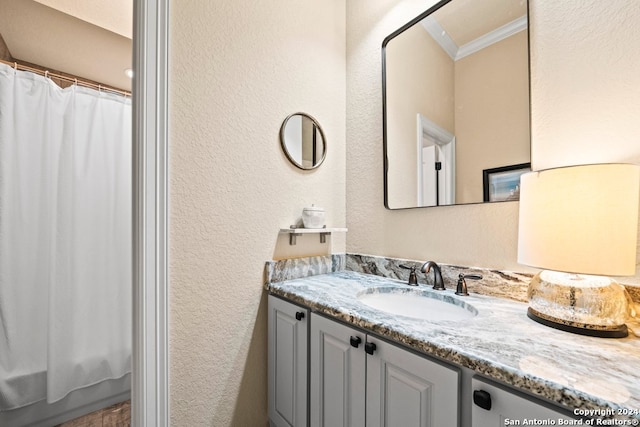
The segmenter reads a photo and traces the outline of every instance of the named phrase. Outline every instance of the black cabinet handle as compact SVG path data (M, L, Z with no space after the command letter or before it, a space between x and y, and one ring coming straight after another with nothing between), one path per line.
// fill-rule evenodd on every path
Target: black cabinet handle
M301 320L305 317L305 313L303 312L296 312L295 316L296 320L300 321Z
M482 390L474 390L473 395L473 402L478 406L486 410L490 410L492 405L491 400L491 396L489 392Z
M353 347L358 348L362 340L360 337L355 337L351 336L350 339L350 345Z
M366 342L365 345L365 352L370 355L374 355L373 354L376 349L376 344L371 342Z

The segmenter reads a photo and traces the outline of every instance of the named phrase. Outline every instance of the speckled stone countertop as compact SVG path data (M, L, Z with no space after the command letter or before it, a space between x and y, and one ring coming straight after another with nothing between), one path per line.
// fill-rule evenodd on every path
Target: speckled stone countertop
M404 292L417 289L397 280L350 271L338 271L325 274L265 284L265 288L271 293L369 331L413 349L471 369L486 376L525 390L571 409L612 409L615 414L620 410L634 414L612 418L640 420L640 357L640 339L631 335L623 339L606 339L582 336L556 330L539 324L526 317L527 303L492 296L474 294L464 297L457 297L452 290L434 291L426 286L419 286L419 292L431 293L460 305L470 305L478 311L477 316L463 321L427 321L387 314L366 305L357 298L361 293L380 292Z

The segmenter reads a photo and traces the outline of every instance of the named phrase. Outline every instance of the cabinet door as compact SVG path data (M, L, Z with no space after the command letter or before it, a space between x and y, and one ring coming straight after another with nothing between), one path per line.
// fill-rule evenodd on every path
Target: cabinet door
M369 338L370 342L376 345L373 354L367 356L367 427L394 427L398 426L409 427L457 427L459 418L458 399L459 371L445 366L380 340Z
M268 350L269 418L272 426L285 427L307 427L307 413L308 393L307 389L308 345L308 323L309 315L308 310L269 295L268 300Z
M572 419L559 412L549 408L539 403L520 396L506 390L485 382L477 378L472 378L472 389L474 393L472 408L472 427L494 427L509 425L523 425L526 418L531 426L535 421L550 420L556 421L553 425L557 425L559 419L566 420Z
M365 334L342 324L312 313L310 339L310 426L315 427L365 427L365 371L366 355L364 351Z

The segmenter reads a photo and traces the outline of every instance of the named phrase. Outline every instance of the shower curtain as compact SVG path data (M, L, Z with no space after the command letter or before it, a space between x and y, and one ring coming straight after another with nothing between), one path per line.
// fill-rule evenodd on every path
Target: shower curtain
M0 64L0 411L17 408L45 399L50 403L60 400L71 391L109 379L120 378L131 370L131 100L125 97L76 86L62 89L45 77Z

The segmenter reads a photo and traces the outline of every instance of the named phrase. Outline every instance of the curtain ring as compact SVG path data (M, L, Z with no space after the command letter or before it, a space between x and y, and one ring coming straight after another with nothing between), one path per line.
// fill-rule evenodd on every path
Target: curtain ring
M49 71L47 70L45 70L45 75L44 73L45 78L48 78L48 75Z
M18 70L18 66L17 62L14 62L14 71L17 71Z

